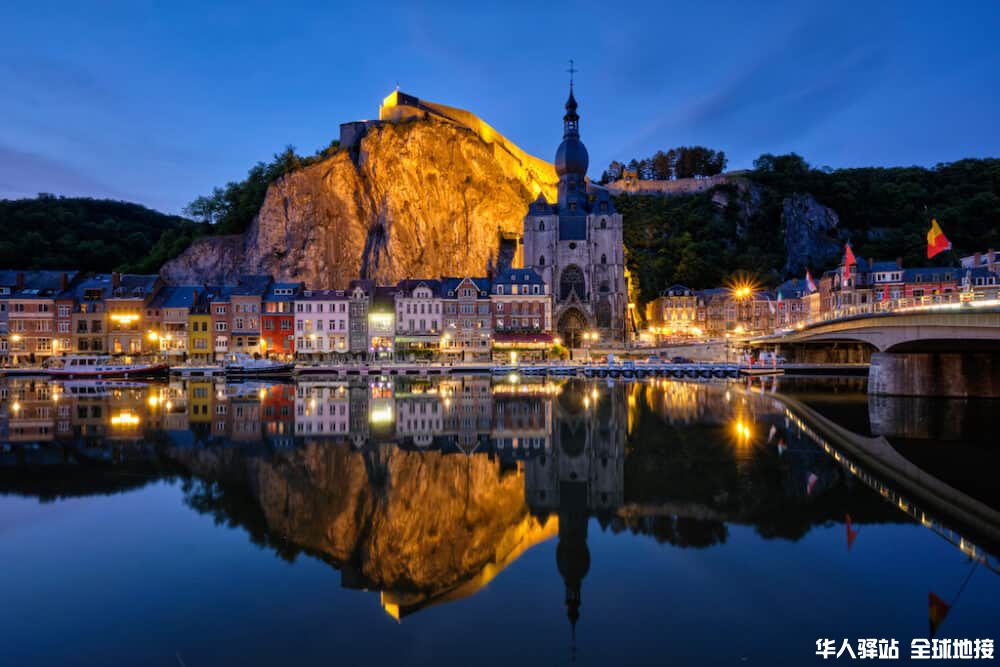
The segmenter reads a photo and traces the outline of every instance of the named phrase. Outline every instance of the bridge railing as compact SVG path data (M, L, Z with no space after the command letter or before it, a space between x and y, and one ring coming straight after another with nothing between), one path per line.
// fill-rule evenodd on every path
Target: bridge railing
M879 315L941 310L951 310L960 308L993 307L1000 306L1000 300L984 298L985 295L968 292L955 292L946 294L894 299L847 306L839 306L831 310L797 320L776 328L773 334L783 334L817 325L849 320L869 315Z

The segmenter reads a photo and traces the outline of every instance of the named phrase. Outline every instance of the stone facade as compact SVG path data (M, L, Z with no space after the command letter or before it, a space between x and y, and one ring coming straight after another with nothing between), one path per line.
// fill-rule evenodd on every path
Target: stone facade
M581 347L585 332L596 332L601 340L620 341L624 339L626 310L628 301L624 262L623 223L607 190L590 186L586 178L589 155L579 137L577 106L571 90L564 119L564 139L556 154L556 169L559 179L557 203L549 204L542 195L531 205L523 223L523 265L539 274L550 289L553 301L553 319L558 335L571 347Z

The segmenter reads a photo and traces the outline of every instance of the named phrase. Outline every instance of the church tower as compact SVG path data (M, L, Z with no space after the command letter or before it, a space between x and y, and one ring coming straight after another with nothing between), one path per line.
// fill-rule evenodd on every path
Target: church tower
M557 149L554 163L559 179L557 203L550 204L541 196L531 204L523 224L523 264L537 272L549 286L553 301L553 321L557 333L568 347L584 347L584 333L596 333L602 342L620 342L624 338L627 301L627 288L624 270L622 221L607 190L588 182L586 175L589 164L588 152L580 138L578 107L571 79L563 120L563 140Z

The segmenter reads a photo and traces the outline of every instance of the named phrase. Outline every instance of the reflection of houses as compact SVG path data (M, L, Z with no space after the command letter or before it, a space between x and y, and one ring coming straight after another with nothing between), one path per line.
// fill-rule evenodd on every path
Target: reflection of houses
M432 393L428 391L423 391L424 387L414 388L418 391L412 391L404 393L397 393L395 403L396 414L395 425L397 438L402 442L408 439L417 447L430 447L434 442L435 436L443 432L444 424L444 405L436 390Z
M442 382L441 389L445 399L444 435L457 447L467 453L486 449L489 444L489 436L492 426L492 411L491 378L469 377Z
M347 382L299 382L295 388L295 434L301 436L347 435L350 430L350 395Z

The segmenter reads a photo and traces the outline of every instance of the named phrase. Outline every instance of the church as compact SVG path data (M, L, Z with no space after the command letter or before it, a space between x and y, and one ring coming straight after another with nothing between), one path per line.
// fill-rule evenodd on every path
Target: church
M607 190L590 184L586 177L589 160L588 152L580 139L577 106L571 80L570 93L565 108L563 140L556 153L555 166L559 178L557 203L549 204L541 194L530 206L523 223L522 259L524 266L535 270L550 287L553 300L553 320L557 333L569 348L585 347L588 340L583 334L597 334L599 342L622 342L625 336L628 295L625 273L622 216L617 212Z

